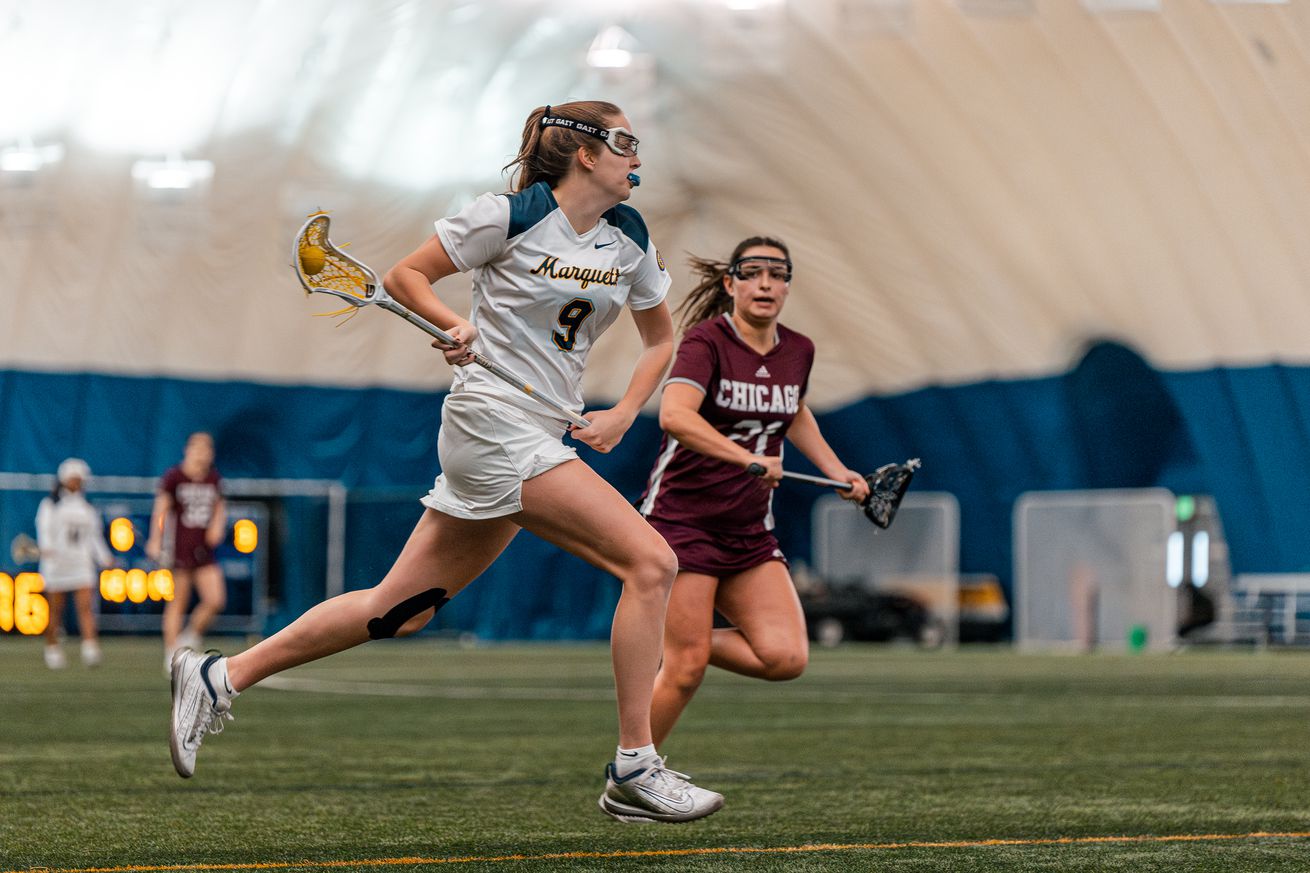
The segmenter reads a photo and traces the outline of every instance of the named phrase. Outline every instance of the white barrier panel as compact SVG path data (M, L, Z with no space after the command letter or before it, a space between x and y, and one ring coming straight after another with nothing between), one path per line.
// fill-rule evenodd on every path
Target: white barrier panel
M955 496L946 492L910 492L905 497L891 528L884 531L877 528L852 504L835 495L825 495L816 501L812 513L813 531L812 559L817 573L832 581L862 579L870 588L879 588L892 576L957 576L959 548L959 506Z
M1234 581L1235 594L1240 605L1239 611L1243 626L1250 636L1252 628L1259 642L1276 641L1291 645L1306 642L1304 622L1298 622L1298 615L1310 610L1310 573L1251 573L1238 575Z
M918 601L942 621L948 643L958 638L959 506L955 496L946 492L908 492L889 530L879 530L854 505L833 494L818 498L813 509L812 559L816 573L832 585L855 584L879 592L904 594Z
M1095 646L1168 650L1175 645L1179 620L1179 596L1166 580L1168 538L1176 529L1175 496L1164 488L1065 492L1030 492L1019 497L1014 510L1014 577L1015 642L1020 647L1034 649L1089 649Z

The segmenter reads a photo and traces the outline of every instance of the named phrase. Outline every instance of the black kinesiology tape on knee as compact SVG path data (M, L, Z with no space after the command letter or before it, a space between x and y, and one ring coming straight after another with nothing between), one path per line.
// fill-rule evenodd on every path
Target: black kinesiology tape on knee
M446 589L434 588L409 598L396 605L383 616L369 620L367 626L369 638L373 640L393 638L401 627L408 621L428 609L438 610L448 602L450 598L446 597Z

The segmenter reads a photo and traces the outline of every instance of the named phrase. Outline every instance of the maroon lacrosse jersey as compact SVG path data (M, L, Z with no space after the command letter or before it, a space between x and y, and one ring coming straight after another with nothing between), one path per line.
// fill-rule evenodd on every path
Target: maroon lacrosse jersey
M174 529L173 559L175 568L184 569L204 566L214 562L212 550L207 545L205 536L221 494L221 478L213 467L201 480L190 480L178 465L167 470L161 478L159 492L168 494L173 499Z
M698 412L720 433L741 444L753 454L781 457L784 436L801 407L814 357L814 345L808 337L777 324L778 343L764 355L754 350L740 336L729 315L724 314L692 327L682 340L667 383L693 384L706 393ZM739 535L773 530L771 507L773 490L739 466L691 451L666 432L639 511L649 519Z

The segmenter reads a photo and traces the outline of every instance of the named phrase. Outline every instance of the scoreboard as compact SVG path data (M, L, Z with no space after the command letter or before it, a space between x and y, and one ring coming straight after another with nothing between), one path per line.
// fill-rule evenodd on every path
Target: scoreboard
M95 502L101 510L110 547L117 566L100 571L97 602L100 630L112 632L159 632L164 604L174 598L174 581L171 571L148 560L144 550L154 498L123 498ZM226 606L211 626L211 632L262 634L269 609L268 599L270 507L262 501L227 499L227 525L224 540L215 550L215 558L224 575L227 591ZM8 573L0 566L0 631L33 635L43 633L49 621L69 618L50 615L43 581L33 564Z

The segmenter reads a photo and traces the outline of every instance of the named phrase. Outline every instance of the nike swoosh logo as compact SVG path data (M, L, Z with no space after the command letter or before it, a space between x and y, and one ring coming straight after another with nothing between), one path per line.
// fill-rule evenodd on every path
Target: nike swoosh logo
M648 797L660 803L677 812L688 812L693 808L694 802L690 796L685 796L680 800L676 800L668 796L652 790L644 786L634 786L639 791Z
M625 776L620 777L617 772L613 767L613 765L609 765L610 778L617 784L621 784L629 781L647 772L646 768L637 769Z
M211 682L209 676L209 668L221 657L218 655L213 655L203 662L200 669L200 673L211 700L211 704L217 703L217 695Z
M603 244L598 243L593 246L597 249L604 248L614 244L618 240L613 240Z

